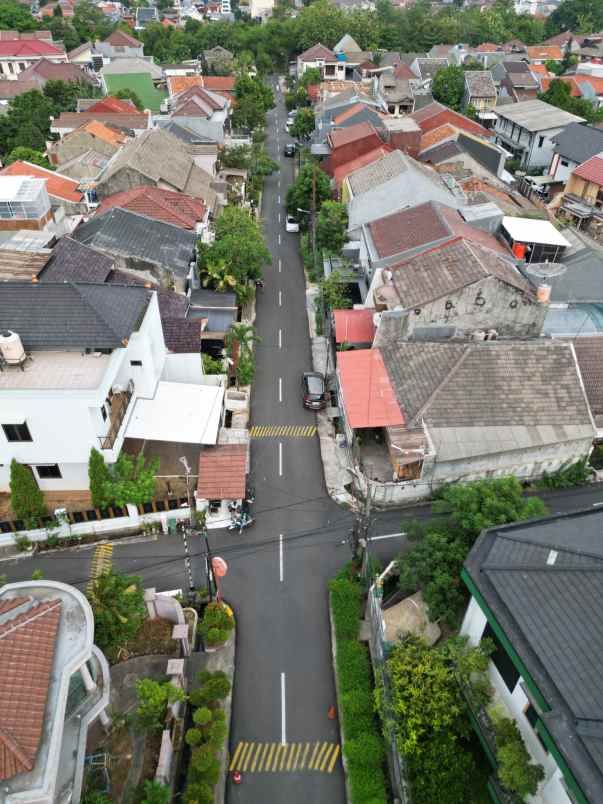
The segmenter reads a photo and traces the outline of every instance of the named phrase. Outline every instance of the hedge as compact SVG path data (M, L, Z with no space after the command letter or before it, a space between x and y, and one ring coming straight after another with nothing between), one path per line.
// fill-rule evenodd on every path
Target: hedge
M336 641L336 670L338 684L340 717L343 735L343 748L351 797L351 804L384 804L388 801L387 786L384 770L385 748L374 706L373 685L369 654L366 646L357 640L361 619L363 591L361 583L346 578L343 573L330 582L331 611Z

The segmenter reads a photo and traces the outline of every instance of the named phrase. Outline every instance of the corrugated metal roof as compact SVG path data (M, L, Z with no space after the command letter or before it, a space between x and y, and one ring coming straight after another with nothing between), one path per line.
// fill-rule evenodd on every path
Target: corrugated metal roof
M348 423L352 429L401 425L406 422L397 402L395 392L386 369L379 348L338 353L338 372L341 390Z

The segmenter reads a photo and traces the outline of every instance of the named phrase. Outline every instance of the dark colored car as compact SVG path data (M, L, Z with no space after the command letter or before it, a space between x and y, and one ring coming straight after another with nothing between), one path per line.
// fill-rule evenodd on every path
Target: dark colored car
M294 143L289 143L284 146L284 155L287 157L294 157L296 152L296 144Z
M327 405L327 397L325 381L322 374L311 372L305 372L302 377L303 405L307 408L314 410L319 410L324 409Z

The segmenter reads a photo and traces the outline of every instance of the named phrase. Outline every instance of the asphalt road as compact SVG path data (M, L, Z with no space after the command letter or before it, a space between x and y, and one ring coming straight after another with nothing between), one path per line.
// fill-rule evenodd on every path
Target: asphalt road
M229 571L223 582L223 594L236 610L238 620L237 661L234 692L231 749L234 754L240 742L337 742L337 723L328 719L327 710L334 701L326 583L350 556L344 540L353 516L333 503L326 494L317 437L309 438L259 439L252 442L252 482L256 488L255 525L241 536L227 531L210 531L211 548L228 561ZM303 409L300 390L300 374L311 367L303 272L298 253L297 235L284 233L284 206L286 190L293 176L293 160L283 157L285 111L280 96L277 109L270 113L268 148L281 165L281 171L267 179L263 204L266 238L274 260L265 272L265 287L258 295L257 331L262 340L257 349L257 369L252 402L252 425L311 425L315 415ZM339 758L330 773L315 771L244 773L241 786L228 786L229 804L315 804L344 802L344 778ZM181 538L166 536L157 540L114 545L113 562L117 569L142 575L145 585L161 590L186 588ZM30 579L33 569L41 569L46 577L86 587L93 550L89 548L0 563L0 572L12 580ZM386 562L405 548L406 540L399 534L402 517L427 518L431 508L425 504L403 512L391 511L375 515L371 550ZM603 504L603 485L543 495L552 513ZM202 585L202 543L191 545L195 583Z

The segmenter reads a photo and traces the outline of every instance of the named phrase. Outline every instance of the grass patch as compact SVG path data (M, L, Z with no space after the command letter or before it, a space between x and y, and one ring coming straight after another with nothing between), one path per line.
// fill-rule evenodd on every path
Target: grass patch
M340 716L344 740L343 750L346 760L352 804L385 804L389 801L385 770L385 749L379 721L375 711L373 695L373 680L368 648L357 640L362 610L363 590L362 584L341 574L330 582L331 608L337 650L336 671L338 683Z
M131 74L112 74L104 76L105 81L109 95L113 94L122 89L129 89L134 91L140 99L145 109L149 109L154 112L159 112L161 102L167 97L166 93L156 89L150 76L148 73L135 73Z

